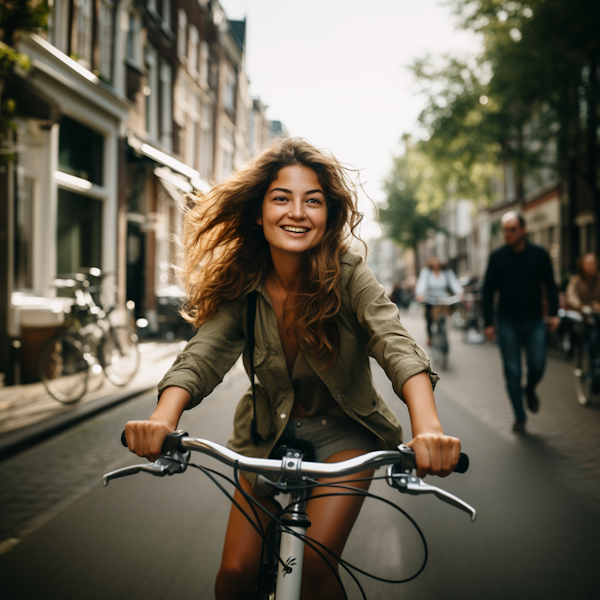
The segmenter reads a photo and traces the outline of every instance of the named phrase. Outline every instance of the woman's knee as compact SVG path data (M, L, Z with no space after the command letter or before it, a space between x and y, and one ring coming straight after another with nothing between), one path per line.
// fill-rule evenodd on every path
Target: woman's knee
M256 569L250 565L238 560L223 560L218 573L215 586L216 596L217 600L233 598L247 598L254 589L256 585L257 575Z

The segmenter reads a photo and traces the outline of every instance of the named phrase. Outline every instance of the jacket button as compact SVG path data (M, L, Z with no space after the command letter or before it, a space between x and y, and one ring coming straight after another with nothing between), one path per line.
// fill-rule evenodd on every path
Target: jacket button
M285 413L281 413L280 416L281 419L285 419L286 418L286 414Z
M372 406L376 407L374 406L376 406L376 401L372 401Z

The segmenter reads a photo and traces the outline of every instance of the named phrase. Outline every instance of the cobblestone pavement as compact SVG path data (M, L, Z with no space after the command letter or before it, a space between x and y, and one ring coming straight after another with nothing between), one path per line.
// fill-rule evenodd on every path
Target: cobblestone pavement
M130 400L0 463L0 555L8 552L29 535L50 521L98 486L102 475L109 471L131 463L140 462L139 458L127 453L118 440L118 434L128 420L147 418L156 404L156 392L152 391ZM248 385L248 380L239 361L213 393L213 397L225 394L237 400ZM206 398L204 403L209 403L217 398ZM198 418L197 412L192 418Z
M447 396L464 407L479 420L490 425L507 439L536 446L548 460L548 469L557 471L561 479L591 502L596 508L600 508L600 448L597 441L600 430L600 406L581 407L575 399L572 377L572 365L563 359L550 355L545 377L539 388L541 407L539 414L530 415L527 434L518 438L511 431L513 415L505 390L498 349L492 344L473 345L463 343L461 332L451 331L451 351L449 368L441 374L439 398ZM155 393L148 393L127 402L34 447L0 463L0 554L8 552L27 536L51 520L96 487L102 474L137 459L124 454L115 434L127 420L147 417L156 402ZM213 394L213 399L224 396L236 400L247 386L247 379L239 361ZM418 314L402 313L402 321L421 344L424 339L424 322ZM196 426L190 425L190 430L198 435ZM201 411L187 418L195 420ZM211 404L211 398L206 398L205 404Z
M545 375L537 390L540 401L540 411L536 414L528 413L527 432L519 441L536 446L548 456L548 468L557 470L561 478L600 509L600 403L592 404L585 407L579 405L575 396L572 364L557 352L549 351ZM465 344L461 331L451 330L449 366L446 371L438 371L441 377L438 386L456 402L466 408L480 420L492 426L503 436L514 440L515 436L511 429L514 417L505 387L499 350L495 344ZM425 324L419 313L413 311L402 311L401 319L413 336L425 348Z

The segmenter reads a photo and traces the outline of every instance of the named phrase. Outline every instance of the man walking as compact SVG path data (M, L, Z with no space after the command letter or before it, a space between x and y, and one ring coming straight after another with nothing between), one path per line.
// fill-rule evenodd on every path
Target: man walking
M486 338L491 341L498 339L503 361L507 389L515 414L514 432L524 432L526 417L523 405L521 350L525 348L527 364L527 382L524 390L529 410L534 413L539 410L539 402L535 389L544 374L546 358L546 327L542 318L542 285L545 289L548 306L547 328L552 332L559 326L558 307L558 291L554 279L550 257L546 250L527 241L526 236L525 221L521 215L511 211L503 216L501 222L505 245L491 254L485 278L483 293L483 305ZM493 323L494 293L499 291L497 333Z

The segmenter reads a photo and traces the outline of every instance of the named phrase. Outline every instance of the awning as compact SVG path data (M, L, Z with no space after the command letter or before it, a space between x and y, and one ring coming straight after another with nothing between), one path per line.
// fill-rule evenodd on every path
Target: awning
M127 132L127 140L130 147L146 156L170 169L174 172L171 176L181 179L178 174L185 176L189 181L190 187L205 192L210 191L210 186L207 181L201 179L198 172L172 156L140 139L132 132ZM165 176L161 177L155 170L155 174L164 180ZM171 177L167 174L166 177ZM163 175L166 173L162 171Z

